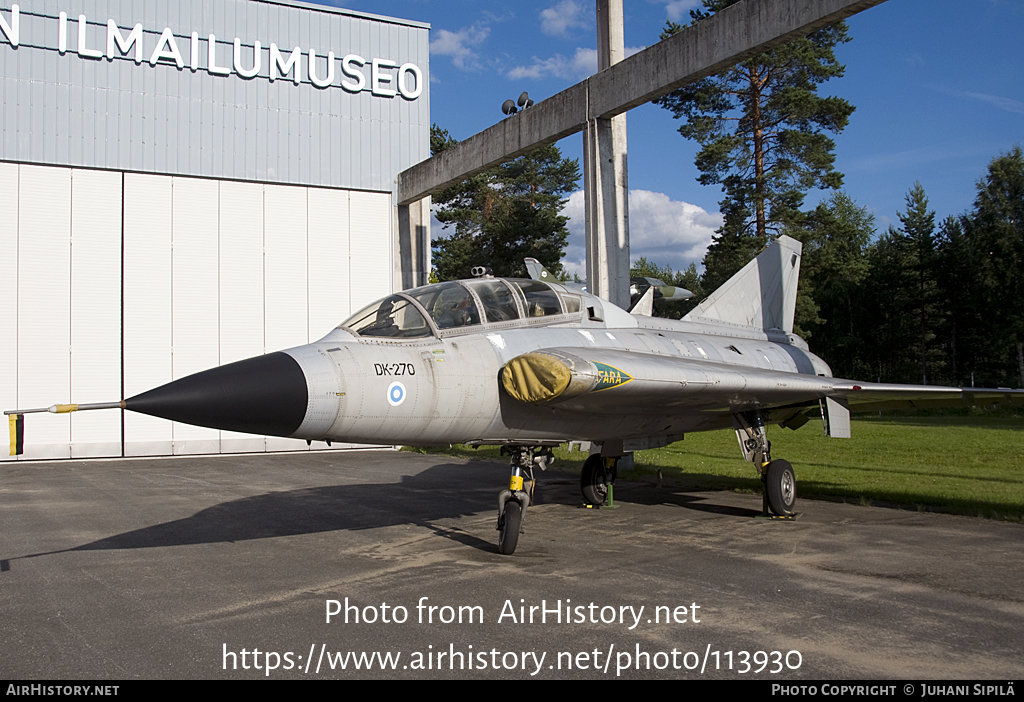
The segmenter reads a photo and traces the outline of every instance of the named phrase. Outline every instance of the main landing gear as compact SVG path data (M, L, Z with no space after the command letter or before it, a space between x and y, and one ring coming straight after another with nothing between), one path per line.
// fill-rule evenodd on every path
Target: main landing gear
M500 553L509 555L515 552L519 536L523 531L522 526L526 510L534 499L535 483L533 468L537 466L544 470L552 464L554 460L550 447L530 447L513 445L502 448L502 452L511 455L511 475L508 488L501 491L498 496L499 510L496 529L500 532L498 547Z
M733 414L735 430L745 459L752 462L758 467L763 487L763 516L770 516L770 513L782 518L791 518L795 515L796 489L796 482L794 470L788 461L778 459L772 460L770 456L770 443L767 438L763 419L758 411Z
M599 507L613 501L613 485L617 472L618 456L603 456L598 453L590 455L582 467L580 481L585 506L592 507Z

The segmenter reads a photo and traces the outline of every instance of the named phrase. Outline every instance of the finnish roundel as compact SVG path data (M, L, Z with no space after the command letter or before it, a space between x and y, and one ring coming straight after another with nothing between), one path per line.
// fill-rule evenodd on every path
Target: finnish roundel
M401 405L404 401L406 397L406 388L400 381L394 381L389 386L387 392L387 398L390 405L394 407Z

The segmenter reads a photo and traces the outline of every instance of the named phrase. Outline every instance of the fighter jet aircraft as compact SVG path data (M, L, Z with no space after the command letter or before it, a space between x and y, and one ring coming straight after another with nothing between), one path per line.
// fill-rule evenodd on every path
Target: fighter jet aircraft
M642 276L635 276L630 279L631 310L649 289L653 289L653 301L674 302L694 298L694 293L684 288L668 285L660 279Z
M547 467L553 445L588 439L596 448L582 470L581 487L586 502L601 505L620 458L634 450L663 446L691 432L734 428L743 454L762 476L767 508L779 516L794 513L797 482L791 464L772 456L765 428L772 424L795 428L806 422L808 408L821 407L831 436L850 436L850 407L863 410L1024 400L1024 391L879 384L832 378L829 366L792 332L801 252L800 243L783 235L680 321L634 315L592 295L552 282L481 277L471 280L435 284L396 293L363 308L317 342L199 372L119 402L10 411L13 426L27 412L120 408L186 423L225 430L326 441L427 446L456 443L505 446L511 457L511 479L498 500L499 551L511 555L516 547L530 497L534 466Z

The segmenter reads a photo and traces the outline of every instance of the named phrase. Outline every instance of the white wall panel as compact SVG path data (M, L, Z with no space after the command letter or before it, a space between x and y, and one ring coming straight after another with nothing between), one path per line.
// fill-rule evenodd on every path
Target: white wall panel
M267 185L264 192L265 252L265 303L266 351L272 352L308 343L308 305L307 188ZM305 450L307 446L304 441L267 437L267 450Z
M172 184L172 373L176 379L219 365L218 242L219 183L212 180L185 178L174 178ZM176 423L173 427L174 454L219 452L219 431Z
M387 194L0 163L0 293L8 303L0 308L0 401L4 408L40 407L63 402L99 402L134 396L186 375L249 357L317 340L359 307L390 292L392 283L391 197ZM124 446L118 411L65 415L36 414L27 418L25 458L170 454L306 449L305 441L258 437L189 426L124 412Z
M171 245L172 197L170 177L138 174L125 174L124 189L124 381L125 397L131 397L173 380L171 361ZM169 455L172 451L172 429L169 421L125 411L125 455Z
M17 370L18 406L39 407L67 401L71 390L71 170L22 165L19 175L18 202L18 361ZM70 457L71 430L67 416L35 414L31 426L27 421L25 457Z
M225 181L220 184L219 228L220 364L226 364L265 353L264 312L264 258L263 185Z
M393 247L391 233L392 210L390 193L350 192L350 234L351 270L359 274L359 283L351 285L350 294L352 309L356 310L392 292L392 259Z
M20 407L32 408L70 401L70 243L71 175L70 169L22 165L20 171L19 203L18 350L18 399ZM65 415L35 414L26 423L24 459L70 457L70 423Z
M219 239L220 365L264 354L264 261L263 184L224 181L220 183ZM221 431L221 452L265 451L265 437Z
M71 376L70 399L77 403L107 402L121 399L121 261L122 175L116 172L87 170L71 171ZM121 455L121 415L115 410L74 413L68 418L71 428L71 454L72 458Z
M353 311L349 302L349 292L352 275L349 269L350 250L349 241L349 194L344 191L310 188L308 192L309 308L309 340L314 341L321 338L343 321L348 318Z
M18 274L19 168L16 164L0 163L0 301L0 400L0 409L7 410L19 407L17 390L18 360ZM0 460L15 460L14 456L8 456L7 445L5 441L0 448ZM8 418L4 416L1 431L7 436Z
M265 291L266 351L271 352L308 343L307 208L307 188L267 185L265 189Z

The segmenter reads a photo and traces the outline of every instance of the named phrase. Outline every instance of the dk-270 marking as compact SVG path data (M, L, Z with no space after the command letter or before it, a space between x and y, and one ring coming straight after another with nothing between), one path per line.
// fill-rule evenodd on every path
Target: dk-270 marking
M374 368L377 376L392 376L415 375L415 368L412 363L401 363L381 364L375 363Z

